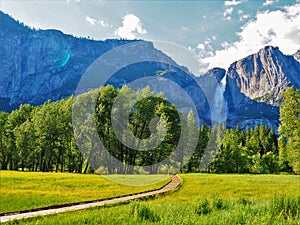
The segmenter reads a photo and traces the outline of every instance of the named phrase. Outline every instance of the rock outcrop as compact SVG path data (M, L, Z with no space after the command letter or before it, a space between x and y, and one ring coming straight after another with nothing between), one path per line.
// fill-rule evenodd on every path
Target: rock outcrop
M293 56L299 63L300 61L300 50L297 51L297 52L293 54Z
M281 95L288 85L289 86L293 85L297 88L300 88L300 63L292 56L287 56L280 52L278 48L270 46L266 46L257 53L235 62L230 66L227 73L225 97L227 102L227 109L228 125L231 127L238 125L242 127L254 125L261 123L266 124L277 129L279 122L279 105L282 99Z
M294 85L299 88L300 86L299 62L292 56L287 56L280 52L280 51L277 47L267 46L257 53L235 62L231 65L228 71L228 85L232 88L233 92L236 92L235 88L241 93L253 100L269 104L279 106L281 99L281 93L285 90L287 86ZM237 104L237 97L232 101Z

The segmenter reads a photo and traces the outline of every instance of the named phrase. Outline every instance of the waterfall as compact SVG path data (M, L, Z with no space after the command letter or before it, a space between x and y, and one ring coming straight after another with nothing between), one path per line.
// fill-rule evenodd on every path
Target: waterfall
M226 79L227 75L225 73L225 75L219 83L217 84L215 92L213 101L212 114L212 120L215 122L221 123L225 122L226 118L226 104L224 96L224 94L226 86Z

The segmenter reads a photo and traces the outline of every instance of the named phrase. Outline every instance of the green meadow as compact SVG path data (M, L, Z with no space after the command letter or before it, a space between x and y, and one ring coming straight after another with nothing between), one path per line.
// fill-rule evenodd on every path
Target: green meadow
M156 197L155 199L144 201L134 201L127 204L123 204L107 207L103 207L74 212L66 213L44 217L40 217L11 222L6 224L98 224L213 224L300 224L300 195L299 191L300 183L300 177L291 175L238 175L228 174L224 175L210 174L184 174L180 176L183 181L181 187L174 191L165 195Z
M165 175L135 175L131 176L127 175L116 175L119 177L112 177L121 181L122 183L133 184L137 186L124 185L118 184L102 176L91 174L52 173L28 172L6 171L1 171L1 188L0 209L0 213L43 207L54 205L78 202L83 201L94 200L123 195L145 191L161 187L171 179ZM152 185L142 186L143 181Z

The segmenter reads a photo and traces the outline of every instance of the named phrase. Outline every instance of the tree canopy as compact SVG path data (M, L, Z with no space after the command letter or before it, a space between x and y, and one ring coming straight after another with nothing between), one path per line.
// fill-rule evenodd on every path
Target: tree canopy
M89 172L110 173L157 173L186 172L244 173L275 173L292 170L298 173L299 157L300 108L299 104L300 92L289 87L283 95L284 101L280 109L280 136L279 143L273 129L263 124L243 130L238 127L234 129L226 129L224 125L201 126L197 123L194 111L183 113L178 111L174 105L169 103L162 93L158 94L153 93L149 87L135 91L126 86L117 89L110 85L77 96L80 102L74 101L74 96L55 102L49 101L40 106L21 105L18 109L10 113L0 112L0 163L1 169L19 170L69 172L85 173ZM79 120L72 119L72 110L81 116ZM117 102L123 103L116 107Z
M281 162L284 168L288 170L289 166L295 173L300 174L300 90L297 90L293 87L288 87L283 94L283 103L280 108L280 121L281 123L279 127L280 137L280 154Z

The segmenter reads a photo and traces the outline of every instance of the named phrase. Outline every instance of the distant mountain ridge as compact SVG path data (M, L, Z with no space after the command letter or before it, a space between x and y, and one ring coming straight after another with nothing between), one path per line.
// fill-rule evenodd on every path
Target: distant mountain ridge
M172 59L162 52L154 48L153 43L146 41L139 41L142 45L130 53L142 58L144 54L150 54L162 63L152 63L137 65L133 70L131 67L125 68L116 76L111 78L109 82L116 86L127 83L141 76L157 75L157 71L168 71L161 76L172 80L185 89L197 106L199 117L202 117L204 122L208 122L211 118L209 114L210 108L204 95L192 78L211 88L214 95L224 95L227 109L227 123L229 127L252 125L263 123L276 128L278 126L279 110L278 106L281 101L281 95L287 86L293 85L300 89L300 50L291 56L285 55L276 47L267 46L256 53L232 63L228 69L216 68L199 77L189 74L186 68L178 66ZM41 104L49 99L57 100L73 94L81 77L92 62L107 51L122 45L136 41L118 40L95 41L83 38L76 38L56 30L34 30L17 22L0 10L0 49L1 53L0 60L1 64L0 71L0 110L11 111L23 103L29 103L35 105ZM221 87L211 86L208 77L215 77ZM146 68L147 68L143 75L139 73L142 69ZM188 79L185 73L192 77ZM174 68L168 64L176 65Z

